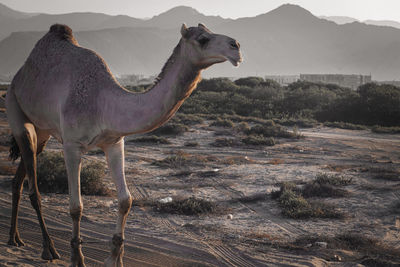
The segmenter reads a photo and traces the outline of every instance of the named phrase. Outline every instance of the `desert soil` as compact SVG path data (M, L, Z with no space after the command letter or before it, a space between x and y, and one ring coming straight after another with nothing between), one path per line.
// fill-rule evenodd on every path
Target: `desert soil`
M364 131L355 131L327 128L302 129L303 139L294 141L279 139L279 144L272 147L215 147L209 144L215 140L215 128L211 128L205 123L191 127L184 135L168 139L173 143L165 145L126 143L126 178L136 202L172 197L196 197L220 203L229 210L223 214L192 216L162 214L146 206L136 205L129 214L126 230L124 266L356 266L360 261L354 253L349 251L332 251L315 248L296 250L287 249L273 245L290 243L301 236L334 235L346 232L358 233L375 238L395 248L400 248L400 226L390 208L393 203L400 200L400 181L376 179L365 168L381 168L400 169L400 135L379 135ZM41 232L25 189L22 199L19 220L20 235L27 245L23 247L14 247L7 245L11 208L11 182L17 163L8 162L8 148L0 144L0 162L2 173L0 180L0 266L68 266L71 222L68 212L68 196L60 194L42 194L42 205L46 222L62 259L51 262L41 260ZM297 220L284 217L277 202L269 198L252 203L231 200L260 193L269 193L278 188L278 183L286 181L305 182L312 180L319 173L339 174L352 179L352 184L344 188L351 193L344 198L330 198L322 200L333 205L347 215L344 219L319 219ZM109 244L114 228L117 210L115 193L112 197L83 196L84 210L81 227L84 242L83 249L88 266L100 266L109 253ZM206 160L178 168L162 168L151 163L165 158L179 150ZM0 131L3 143L9 131L4 110L0 114ZM47 146L47 150L58 150L62 147L52 138ZM92 154L84 157L105 162L103 155ZM183 145L189 141L196 141L200 146L191 148ZM115 190L108 173L105 184ZM334 254L340 255L342 261L331 261ZM227 213L232 214L232 218L227 218Z

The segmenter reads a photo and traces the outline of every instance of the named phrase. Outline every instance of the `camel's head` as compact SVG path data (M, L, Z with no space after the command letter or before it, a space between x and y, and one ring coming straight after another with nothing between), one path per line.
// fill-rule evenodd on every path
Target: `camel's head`
M238 66L242 61L242 57L240 51L240 45L236 40L224 35L216 34L212 32L204 25L200 23L197 27L192 27L188 28L184 23L181 28L182 42L184 45L184 53L194 64L202 68L206 68L214 64L224 62L228 60L235 66Z

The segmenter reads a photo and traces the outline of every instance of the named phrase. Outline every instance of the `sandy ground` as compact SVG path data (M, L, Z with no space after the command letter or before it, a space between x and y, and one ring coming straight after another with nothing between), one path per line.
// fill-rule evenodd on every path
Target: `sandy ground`
M203 124L192 127L190 131L179 137L171 138L172 144L164 145L153 145L126 143L126 164L127 182L135 200L159 199L170 196L203 198L221 203L230 203L227 208L234 218L228 219L226 215L189 216L161 214L146 207L135 206L129 216L126 229L125 266L357 266L357 256L345 251L337 252L343 257L341 262L328 261L330 256L315 249L311 252L279 249L270 244L290 242L301 236L333 235L350 231L377 238L390 246L400 248L400 225L396 225L396 216L390 212L390 205L400 199L400 182L374 179L371 174L361 170L367 167L399 169L400 165L400 135L379 135L364 131L354 131L326 128L302 129L305 138L297 141L282 140L273 147L214 147L210 145L215 139L214 130ZM26 246L16 248L7 245L11 208L11 189L12 169L16 167L7 160L7 147L0 147L0 164L9 168L11 173L0 175L0 266L68 266L71 220L68 214L68 196L58 194L42 194L42 204L48 228L62 259L52 262L46 262L40 259L41 249L41 234L37 219L25 190L21 203L19 229ZM313 179L319 173L331 173L343 175L353 179L353 183L345 188L352 194L344 198L330 198L323 200L334 205L349 216L344 219L326 219L296 220L283 217L276 201L270 199L256 203L229 202L230 200L259 193L267 193L277 189L277 183L285 181L307 182ZM100 266L109 253L109 241L112 235L116 218L117 204L115 197L84 196L84 215L82 221L83 250L88 266ZM155 160L159 160L179 151L205 158L212 156L212 160L179 169L161 168L150 164ZM4 113L0 112L0 133L6 135L8 131ZM55 140L51 140L47 149L56 150L61 148ZM189 148L183 145L189 141L199 142L199 147ZM86 159L105 160L102 155L87 155ZM108 174L105 183L115 189Z

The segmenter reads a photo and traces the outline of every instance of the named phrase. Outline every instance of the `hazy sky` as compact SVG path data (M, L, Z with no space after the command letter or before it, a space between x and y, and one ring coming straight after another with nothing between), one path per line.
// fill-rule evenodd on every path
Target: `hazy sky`
M311 11L314 15L343 16L349 16L361 20L371 19L380 20L393 20L400 21L400 0L139 0L46 0L0 0L0 2L14 9L27 12L59 13L78 12L100 12L110 14L124 14L138 18L151 17L167 10L175 6L182 5L190 6L207 15L219 15L226 18L233 18L253 16L267 12L283 4L288 3L297 4Z

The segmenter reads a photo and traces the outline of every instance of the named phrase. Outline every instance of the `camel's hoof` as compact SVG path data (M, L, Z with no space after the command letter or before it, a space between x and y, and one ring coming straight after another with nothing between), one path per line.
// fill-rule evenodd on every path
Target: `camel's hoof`
M25 244L20 238L18 235L16 235L15 240L17 242L18 246L25 246Z
M25 244L20 238L16 237L14 238L10 238L8 242L8 245L14 246L18 247L26 245Z
M59 254L54 247L46 247L43 249L42 256L41 254L42 259L47 260L52 260L59 259L61 258Z
M81 250L81 244L83 243L82 239L78 238L73 238L71 241L71 263L72 261L71 267L86 267L86 265L84 263L84 257Z

